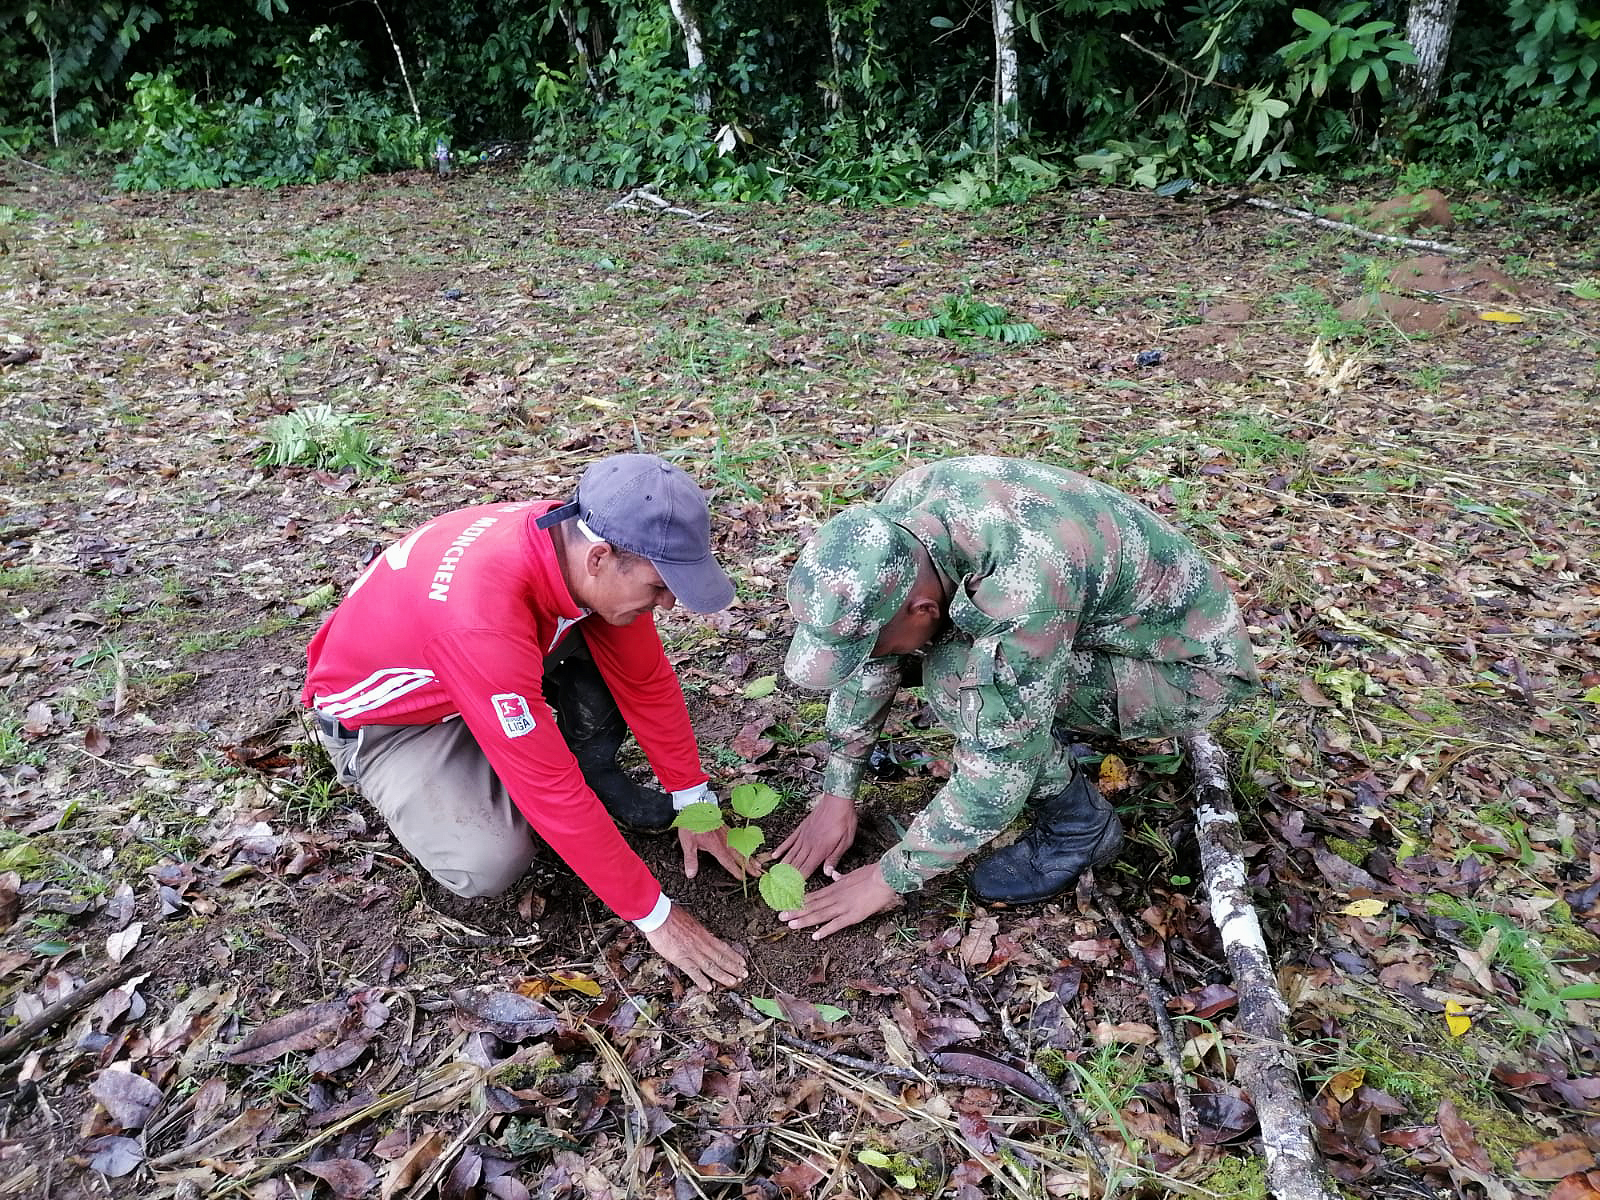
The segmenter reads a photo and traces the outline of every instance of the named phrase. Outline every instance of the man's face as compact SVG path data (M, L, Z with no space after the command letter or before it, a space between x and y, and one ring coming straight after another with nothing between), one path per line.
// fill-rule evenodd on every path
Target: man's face
M670 610L675 606L676 597L666 585L655 567L647 559L629 555L620 555L613 551L603 556L593 577L592 593L588 607L609 624L625 626L656 608Z
M943 621L943 615L936 610L924 611L912 608L902 608L881 630L872 652L872 657L910 654L925 647L933 641Z

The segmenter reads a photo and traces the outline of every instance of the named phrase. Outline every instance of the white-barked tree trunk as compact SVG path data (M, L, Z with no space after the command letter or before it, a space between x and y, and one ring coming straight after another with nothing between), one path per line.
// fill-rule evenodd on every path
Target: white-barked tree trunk
M688 66L691 72L700 72L705 63L704 48L704 38L698 15L689 0L668 0L670 10L683 35ZM704 82L702 76L695 95L695 108L702 113L709 113L711 105L709 89Z
M1447 58L1457 12L1458 0L1410 0L1405 35L1419 60L1415 66L1407 66L1402 76L1410 105L1418 109L1427 109L1437 97Z
M1013 0L991 0L995 42L995 85L994 89L996 146L1008 144L1016 138L1018 131L1019 98L1018 91L1019 71L1016 38L1016 22Z

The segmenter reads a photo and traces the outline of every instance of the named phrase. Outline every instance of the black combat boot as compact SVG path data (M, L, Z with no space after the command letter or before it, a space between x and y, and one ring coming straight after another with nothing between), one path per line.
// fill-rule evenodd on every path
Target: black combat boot
M1042 901L1071 887L1085 870L1113 861L1123 844L1122 826L1114 808L1079 771L1063 791L1042 803L1036 821L1023 837L974 864L969 882L973 893L985 902L1018 904Z
M617 764L617 755L627 733L626 724L600 672L584 646L576 646L556 662L546 666L544 685L546 698L555 713L557 725L573 753L585 779L617 824L639 831L657 832L668 828L676 816L669 796L657 789L637 785ZM582 639L577 630L567 636Z

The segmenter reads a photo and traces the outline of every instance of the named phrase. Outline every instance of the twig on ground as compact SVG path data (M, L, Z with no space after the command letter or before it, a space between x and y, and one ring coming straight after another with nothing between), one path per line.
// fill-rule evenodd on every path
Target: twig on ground
M1468 249L1434 241L1380 233L1346 222L1339 221L1260 197L1243 197L1242 202L1247 205L1283 214L1295 219L1377 242L1456 256L1465 256L1471 253Z
M1283 1031L1289 1010L1279 990L1257 914L1249 896L1239 819L1233 804L1223 752L1207 732L1181 738L1197 787L1197 830L1212 918L1220 933L1239 994L1239 1029L1245 1036L1236 1049L1239 1079L1252 1098L1258 1117L1267 1166L1268 1188L1278 1200L1333 1200L1335 1194L1327 1187L1292 1052Z
M1181 1050L1167 1005L1168 995L1115 900L1101 888L1097 879L1093 890L1102 912L1113 926L1129 952L1145 989L1159 1035L1158 1048L1172 1082L1181 1135L1186 1143L1193 1144L1196 1130L1193 1106L1185 1081L1181 1058Z
M706 222L711 212L697 213L689 209L673 205L661 197L643 188L637 188L609 206L610 209L630 209L646 211L653 209L662 214L680 216L702 225L706 228L726 233L737 232L731 227Z
M138 963L128 962L82 986L48 1006L36 1016L0 1038L0 1063L7 1062L29 1047L35 1039L140 972L141 968Z
M1052 1097L1064 1125L1090 1158L1102 1180L1110 1180L1110 1167L1092 1135L1067 1098L1054 1083L1035 1066L1031 1050L1015 1029L1006 1006L1002 1003L997 1005L1003 1037L1022 1063L1022 1068L1029 1077Z
M966 1084L977 1082L966 1076L940 1072L924 1072L878 1063L837 1052L821 1044L798 1036L776 1027L773 1032L780 1042L839 1066L871 1075L924 1085L930 1081ZM729 992L729 997L747 1018L756 1021L767 1021L773 1019L756 1010L739 993Z

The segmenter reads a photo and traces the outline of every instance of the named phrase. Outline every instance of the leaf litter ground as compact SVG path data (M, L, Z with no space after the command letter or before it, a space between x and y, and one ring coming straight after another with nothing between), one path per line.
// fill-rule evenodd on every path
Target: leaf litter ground
M837 505L873 495L910 463L972 450L1034 456L1094 473L1191 529L1237 584L1270 689L1219 732L1234 757L1257 901L1275 953L1321 1148L1355 1195L1600 1196L1600 861L1595 825L1600 586L1595 573L1597 275L1594 214L1481 195L1455 197L1465 264L1439 262L1238 207L1217 212L1101 190L973 216L921 210L727 209L705 224L609 209L607 195L529 193L508 176L402 177L278 192L127 197L8 164L0 201L0 682L1 986L10 1023L0 1121L0 1188L13 1195L488 1196L1072 1196L1107 1185L1059 1103L1067 1098L1122 1191L1260 1195L1250 1104L1233 1082L1234 996L1201 888L1184 778L1169 744L1083 747L1129 823L1130 849L1100 887L1027 911L985 911L954 878L886 917L819 944L787 933L741 886L711 873L684 882L670 838L637 842L670 891L752 955L743 997L691 993L559 865L545 861L504 901L463 903L422 880L361 800L332 786L295 710L304 644L326 606L385 541L433 513L475 501L555 494L593 456L642 447L681 462L715 493L717 536L741 597L725 615L661 619L717 783L763 780L790 798L765 824L773 841L797 820L823 762L820 704L779 684L787 564L808 530ZM313 402L365 415L388 469L381 477L256 466L269 419ZM896 714L854 862L867 862L939 785L948 748L909 696ZM885 329L968 290L1047 334L1028 347L899 336ZM1166 988L1199 1129L1182 1140L1149 997L1104 908L1115 903ZM95 981L119 984L41 1032L27 1022Z

